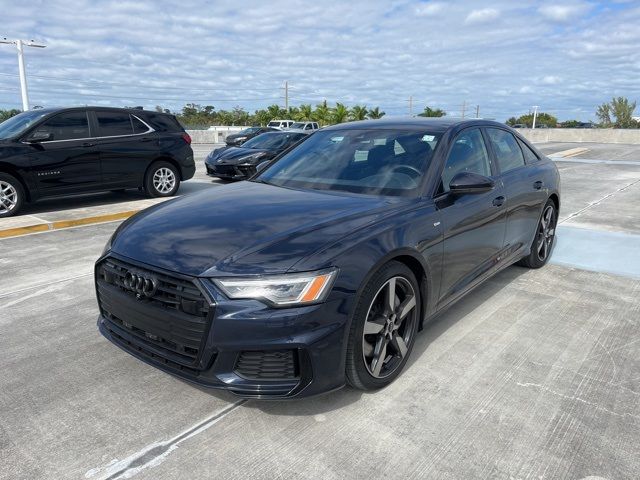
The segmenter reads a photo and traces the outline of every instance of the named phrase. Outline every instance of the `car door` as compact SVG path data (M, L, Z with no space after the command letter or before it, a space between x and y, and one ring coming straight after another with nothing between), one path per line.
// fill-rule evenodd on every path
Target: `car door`
M499 173L499 177L503 184L506 198L506 215L505 254L509 255L529 246L533 240L542 207L548 196L548 192L543 182L544 178L542 170L536 167L535 162L531 156L538 158L529 148L529 163L525 162L523 147L528 149L525 144L521 145L513 134L505 129L491 127L487 127L486 132L490 147L496 160Z
M99 148L104 188L117 188L138 187L142 185L143 177L149 164L157 157L159 150L157 139L151 127L138 117L125 111L118 111L96 110L91 112L97 133L96 143Z
M453 194L449 192L449 183L458 173L465 172L475 173L493 178L496 172L480 128L472 127L459 132L451 146L441 176L440 188L435 200L436 207L440 210L443 233L443 266L440 285L439 304L442 306L454 300L481 276L493 267L499 260L503 247L506 223L505 206L505 195L500 180L496 179L495 187L488 192L468 194Z
M46 120L31 131L25 141L29 143L29 138L34 135L50 135L47 140L30 144L33 149L31 156L32 160L31 171L41 196L60 195L99 189L101 180L101 173L99 153L93 139L86 110L73 110L58 114Z

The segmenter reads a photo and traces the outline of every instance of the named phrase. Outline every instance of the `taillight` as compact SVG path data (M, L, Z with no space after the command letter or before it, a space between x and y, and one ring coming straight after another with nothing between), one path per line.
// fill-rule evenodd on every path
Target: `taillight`
M185 132L185 133L182 134L182 137L187 144L190 145L192 141L190 135Z

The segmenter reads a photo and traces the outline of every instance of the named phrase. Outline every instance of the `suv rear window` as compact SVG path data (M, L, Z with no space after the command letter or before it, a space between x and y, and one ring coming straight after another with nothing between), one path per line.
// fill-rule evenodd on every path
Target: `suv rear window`
M134 133L130 115L125 112L103 112L97 111L96 115L98 123L98 136L113 136L130 135Z

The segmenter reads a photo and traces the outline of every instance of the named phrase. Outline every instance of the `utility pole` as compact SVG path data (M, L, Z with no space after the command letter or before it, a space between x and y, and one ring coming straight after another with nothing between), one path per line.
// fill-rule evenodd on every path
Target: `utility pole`
M466 118L465 117L466 104L466 100L464 100L462 106L462 119Z
M23 111L27 111L29 108L28 92L27 87L26 72L25 68L23 47L45 48L47 45L37 44L32 40L28 41L24 41L20 39L14 40L10 40L4 37L0 41L0 43L7 44L12 44L16 45L18 56L18 63L20 80L21 92Z
M476 118L480 118L479 115L479 109L480 109L479 105L476 105Z
M535 129L537 116L537 111L539 107L537 106L533 106L534 111L533 116L532 129Z

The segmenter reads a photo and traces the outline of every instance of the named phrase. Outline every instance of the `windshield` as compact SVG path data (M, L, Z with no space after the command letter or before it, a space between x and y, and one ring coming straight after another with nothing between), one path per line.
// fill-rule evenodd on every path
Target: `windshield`
M251 134L260 130L260 127L249 127L251 128L247 128L239 132L237 135L247 135Z
M306 124L301 122L297 122L293 124L292 124L290 128L293 129L304 129L304 128Z
M258 149L277 149L285 145L292 139L292 135L279 132L272 132L270 133L264 133L249 140L242 145L243 148Z
M34 110L21 113L6 120L0 124L0 139L8 139L19 135L40 119L51 112L48 111Z
M345 191L375 195L408 195L415 194L429 165L440 134L411 130L362 130L348 129L317 132L257 176L255 180L285 187L321 190Z

